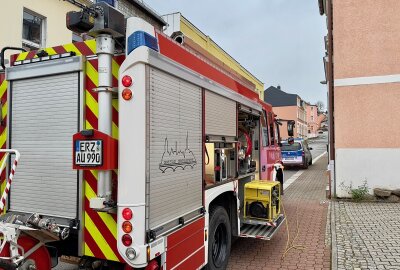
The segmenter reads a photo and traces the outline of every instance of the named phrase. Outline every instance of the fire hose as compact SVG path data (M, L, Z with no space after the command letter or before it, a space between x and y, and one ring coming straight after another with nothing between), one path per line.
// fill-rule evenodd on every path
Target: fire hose
M285 223L287 231L287 241L286 246L281 258L283 260L288 252L292 249L296 249L303 250L306 248L302 245L295 245L295 242L298 236L299 232L299 218L298 209L299 205L297 203L296 210L296 234L294 238L290 242L290 231L289 227L288 220L287 218L285 219ZM284 214L284 216L287 217L284 205L282 201L282 207Z

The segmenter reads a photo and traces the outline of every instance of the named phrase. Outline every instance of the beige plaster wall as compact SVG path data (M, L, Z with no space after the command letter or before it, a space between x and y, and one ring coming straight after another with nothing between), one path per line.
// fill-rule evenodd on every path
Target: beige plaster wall
M335 110L334 114L335 120L335 145L336 149L341 148L400 148L400 130L399 126L400 120L400 111L399 107L400 101L400 83L392 83L390 84L360 85L360 86L335 87Z
M66 21L65 16L68 11L79 10L79 8L65 1L59 0L12 0L7 1L1 1L0 32L0 48L7 46L22 47L22 33L23 11L26 8L45 17L46 19L46 38L45 47L49 47L72 42L72 32L65 27Z
M399 51L400 37L400 25L399 21L400 7L400 0L340 0L338 1L333 1L333 16L334 58L335 68L334 73L335 79L356 77L371 76L394 74L400 74L400 55Z

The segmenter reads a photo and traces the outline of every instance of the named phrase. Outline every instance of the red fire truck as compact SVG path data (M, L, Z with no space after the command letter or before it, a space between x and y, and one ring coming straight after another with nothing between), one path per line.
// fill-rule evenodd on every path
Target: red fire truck
M260 101L257 94L227 73L195 55L142 19L134 17L128 19L125 26L123 16L110 6L100 3L78 14L69 14L69 27L81 27L96 39L84 42L62 45L38 51L23 52L12 57L10 66L0 75L2 168L4 213L0 224L1 242L0 269L29 269L48 270L56 264L58 255L81 257L79 269L226 269L233 237L250 237L269 241L286 219L281 212L281 184L283 180L283 169L280 164L279 125L270 105Z

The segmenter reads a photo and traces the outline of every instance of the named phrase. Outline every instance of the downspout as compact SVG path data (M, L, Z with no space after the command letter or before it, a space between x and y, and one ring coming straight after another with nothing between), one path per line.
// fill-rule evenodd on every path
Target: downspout
M327 8L328 30L328 54L329 58L328 69L328 93L329 115L328 113L329 121L328 119L329 125L329 138L330 136L329 145L329 162L333 176L331 172L331 174L333 181L333 196L336 197L336 190L335 167L335 137L334 114L334 73L333 40L333 6L331 0L327 0Z

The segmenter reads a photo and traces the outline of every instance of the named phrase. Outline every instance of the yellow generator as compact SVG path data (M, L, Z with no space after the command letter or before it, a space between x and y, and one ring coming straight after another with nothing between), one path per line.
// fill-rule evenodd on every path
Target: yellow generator
M257 180L245 184L244 203L245 207L244 212L244 219L254 219L271 222L275 220L279 216L280 212L280 183L276 181L263 181Z

